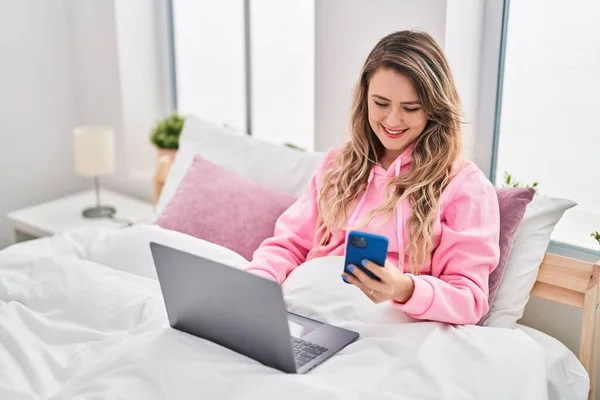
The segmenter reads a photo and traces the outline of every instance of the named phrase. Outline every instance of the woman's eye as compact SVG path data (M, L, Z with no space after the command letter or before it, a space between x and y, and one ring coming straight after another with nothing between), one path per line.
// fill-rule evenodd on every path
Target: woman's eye
M388 107L388 104L383 103L375 102L376 105L380 107L384 108Z
M421 109L419 108L404 108L406 112L415 112L417 111Z

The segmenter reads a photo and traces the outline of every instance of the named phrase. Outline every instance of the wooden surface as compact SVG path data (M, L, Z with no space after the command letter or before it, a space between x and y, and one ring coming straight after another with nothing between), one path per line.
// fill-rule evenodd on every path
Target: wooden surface
M579 359L590 377L590 388L589 399L595 399L596 385L597 343L597 327L600 320L598 313L598 294L600 274L600 261L594 264L549 253L546 253L540 267L536 283L531 293L532 295L583 309L583 317L579 355Z
M583 308L584 304L584 294L576 292L560 287L541 282L536 282L531 292L532 295L561 303L566 304L580 308Z
M580 360L588 372L591 380L593 380L590 386L590 394L589 398L595 400L596 385L597 351L597 329L599 317L598 316L598 284L600 273L600 264L597 262L593 269L585 296L583 311L583 317L579 357Z

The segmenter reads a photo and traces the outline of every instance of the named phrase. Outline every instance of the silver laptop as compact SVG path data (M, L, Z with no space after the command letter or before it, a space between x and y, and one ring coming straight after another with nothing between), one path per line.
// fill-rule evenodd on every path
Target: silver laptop
M282 291L278 283L235 268L156 243L150 245L171 328L212 341L251 358L263 364L288 373L305 373L329 358L359 337L358 333L303 317L286 311Z

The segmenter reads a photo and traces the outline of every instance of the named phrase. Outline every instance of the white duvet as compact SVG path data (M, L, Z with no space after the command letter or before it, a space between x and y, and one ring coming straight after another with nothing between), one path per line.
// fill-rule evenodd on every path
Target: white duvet
M82 231L20 244L0 251L0 399L356 399L546 399L545 351L523 331L472 326L456 327L439 323L415 321L388 305L373 305L355 288L340 281L341 258L325 258L307 263L296 270L283 285L284 295L290 311L358 331L360 338L335 356L305 375L284 374L210 342L174 330L169 327L148 244L152 240L222 261L236 268L246 263L239 255L209 243L153 226L138 226L116 231Z

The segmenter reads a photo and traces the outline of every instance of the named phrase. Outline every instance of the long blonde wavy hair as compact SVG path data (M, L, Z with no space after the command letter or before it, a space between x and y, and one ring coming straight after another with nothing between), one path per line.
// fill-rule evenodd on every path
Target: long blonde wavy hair
M368 56L363 66L358 83L355 87L350 124L350 139L328 169L323 178L323 184L317 196L318 218L316 239L318 247L326 245L334 232L344 230L349 214L356 206L356 202L365 191L370 170L382 157L385 149L371 128L368 118L368 88L371 77L379 68L388 68L404 75L412 81L428 119L425 129L413 143L412 164L408 172L393 179L390 183L389 195L381 205L372 211L360 226L366 226L378 213L386 213L390 218L402 200L408 197L413 211L407 222L410 240L405 249L400 249L401 256L408 251L410 272L417 274L427 259L432 248L432 238L433 222L437 214L439 197L451 178L452 165L459 156L461 149L460 100L446 59L441 49L429 34L417 31L401 31L390 34L379 41Z

